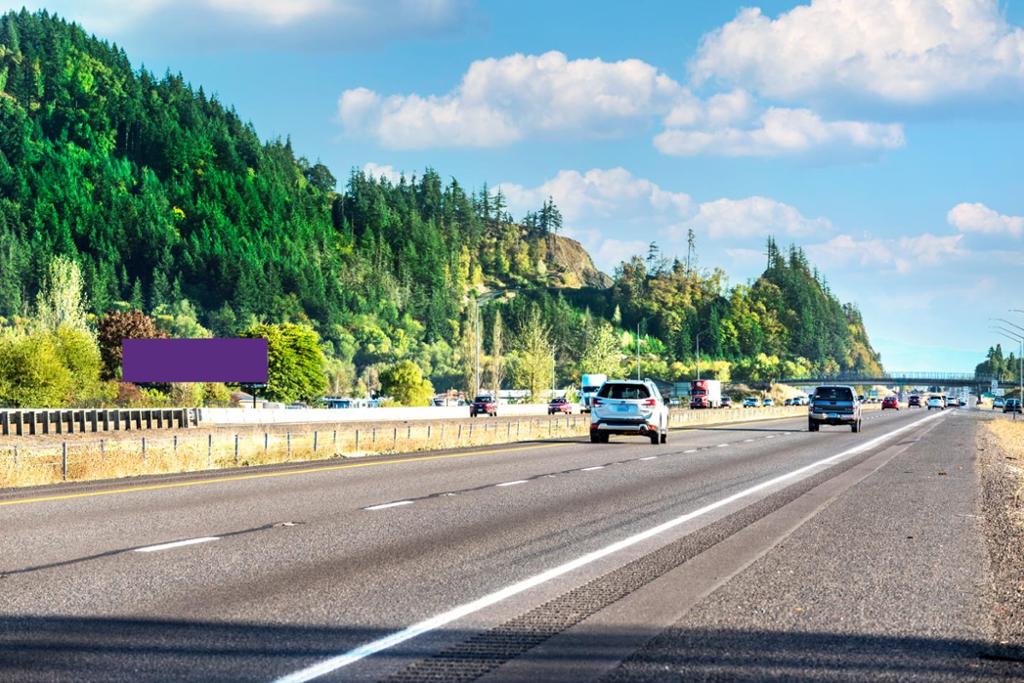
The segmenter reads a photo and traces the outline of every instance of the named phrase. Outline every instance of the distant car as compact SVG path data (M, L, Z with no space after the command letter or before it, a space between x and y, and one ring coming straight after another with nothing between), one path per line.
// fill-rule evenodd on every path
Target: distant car
M572 404L565 397L557 397L552 399L548 406L548 414L553 415L557 413L568 414L572 414Z
M1005 407L1005 399L1001 397L996 397L993 401L993 409L1001 409Z
M667 443L669 410L659 390L651 379L642 380L606 380L591 401L590 439L592 443L607 443L611 435L630 435L648 437L653 445Z
M491 395L478 395L470 405L470 417L474 417L478 415L489 415L493 417L497 416L497 403Z
M817 387L813 396L810 401L808 429L812 432L818 432L821 425L850 426L852 432L861 432L861 405L856 396L852 387L843 385L826 385Z
M757 398L753 397L748 397L744 399L742 406L745 408L752 407L759 407L760 402Z
M898 400L896 396L887 396L882 399L881 409L883 410L892 409L899 410L900 408Z
M1024 413L1020 400L1011 398L1006 400L1003 409L1003 413Z
M908 408L913 407L922 407L922 403L920 395L910 395L907 402Z
M774 403L773 399L769 398L765 398L762 404L765 407L771 407L775 404Z
M796 399L788 398L784 400L783 405L786 406L790 406L794 405L794 400Z
M927 399L927 404L928 410L937 409L943 409L946 407L944 398L940 396L932 396Z
M955 397L947 397L947 407L959 407L961 404L959 399Z
M720 408L733 408L733 402L731 398L727 396L722 396Z

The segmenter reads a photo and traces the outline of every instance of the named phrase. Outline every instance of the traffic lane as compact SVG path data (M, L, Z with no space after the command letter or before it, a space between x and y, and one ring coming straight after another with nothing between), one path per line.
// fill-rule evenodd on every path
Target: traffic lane
M341 511L450 494L452 481L460 482L459 494L470 488L526 481L541 476L615 462L621 449L642 440L625 440L598 448L578 444L518 446L505 450L484 450L485 455L458 453L454 459L425 460L391 465L376 462L364 469L359 462L351 469L313 472L291 476L230 481L207 486L133 493L1 508L8 534L0 541L0 557L7 558L2 570L72 561L143 546L209 534L238 534L258 531L298 519L311 523ZM717 434L730 428L674 432L671 443L651 452L669 449L686 453L723 442L751 442L763 431L789 431L801 425L798 419L743 425L746 438L723 437ZM632 448L626 458L648 457L643 449Z
M539 571L809 459L820 457L827 442L822 433L798 446L795 435L741 448L709 450L699 457L666 457L540 480L535 485L476 491L468 497L435 498L427 504L344 516L324 514L319 522L230 537L202 545L174 548L149 555L130 553L102 556L84 563L25 571L5 578L13 611L34 614L128 615L207 619L256 619L279 623L341 623L365 627L398 626L461 601L470 593L487 593L529 572ZM855 442L849 435L836 431L829 452ZM208 525L195 533L215 534Z
M335 463L310 463L309 468L272 468L268 471L212 473L150 491L147 487L168 485L155 477L113 485L128 492L95 496L96 486L74 486L57 490L57 495L83 493L91 497L16 505L0 505L0 521L8 531L0 541L0 566L0 570L8 569L11 562L45 564L189 537L198 529L216 525L217 532L241 531L298 519L315 521L322 515L448 491L451 480L462 482L463 487L483 486L616 460L617 454L639 452L638 445L657 450L641 439L623 437L599 448L583 442L529 443L436 454L410 455L404 458ZM699 449L721 437L702 429L673 432L670 443L657 449ZM799 419L767 422L760 429L797 429L800 425ZM28 492L29 499L40 496L35 492Z
M1021 647L1008 651L993 641L988 614L988 562L980 519L978 475L975 469L974 431L979 416L957 410L875 474L845 493L774 549L713 594L616 670L608 681L713 680L789 677L807 681L860 680L885 677L919 681L1003 680L1024 678L1024 664L1005 661L1008 657L1024 658Z

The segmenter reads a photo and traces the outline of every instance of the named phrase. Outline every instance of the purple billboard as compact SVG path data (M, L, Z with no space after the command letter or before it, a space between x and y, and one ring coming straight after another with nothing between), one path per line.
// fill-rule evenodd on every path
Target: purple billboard
M257 384L266 384L268 374L268 344L265 338L216 338L212 339L126 339L122 341L122 381L138 383L163 382L223 382Z

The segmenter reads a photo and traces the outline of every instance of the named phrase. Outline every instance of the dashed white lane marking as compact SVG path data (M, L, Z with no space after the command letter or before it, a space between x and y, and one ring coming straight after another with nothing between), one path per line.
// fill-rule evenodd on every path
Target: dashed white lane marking
M511 481L497 484L496 487L505 487L523 484L527 483L527 480L514 480L516 481Z
M643 457L638 460L644 461L651 460L658 458L658 456L646 456L648 457Z
M592 467L584 468L580 471L592 471L597 470L604 469L605 466L594 466Z
M774 435L769 435L764 438L769 439L775 438L774 437Z
M160 551L180 547L219 540L220 537L202 537L149 546L133 549L137 552L142 552L146 553Z
M920 419L861 443L854 447L759 483L694 510L553 567L471 601L459 605L395 632L276 679L276 683L303 683L331 673L365 658L437 629L585 566L701 516L787 481L809 473L850 456L870 450L896 435L941 417L942 413Z
M684 451L685 454L695 453L698 450L696 449L689 449Z
M402 500L404 501L399 501L383 504L371 506L364 508L364 510L369 511L378 510L401 506L413 504L414 501L408 500Z
M729 444L727 443L721 443L723 444L719 444L715 447L720 448L725 448L729 446Z
M744 440L744 443L750 443L754 441L754 439L750 438Z

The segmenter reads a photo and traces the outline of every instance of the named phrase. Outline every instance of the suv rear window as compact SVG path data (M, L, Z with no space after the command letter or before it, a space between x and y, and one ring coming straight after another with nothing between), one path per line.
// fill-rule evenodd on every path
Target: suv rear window
M815 394L815 399L834 401L854 401L852 390L846 387L817 387Z
M633 400L650 398L650 394L646 386L638 384L615 383L605 382L598 393L598 397L613 399Z
M492 396L488 395L483 395L481 396L477 396L474 400L474 402L493 402Z

